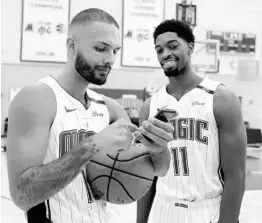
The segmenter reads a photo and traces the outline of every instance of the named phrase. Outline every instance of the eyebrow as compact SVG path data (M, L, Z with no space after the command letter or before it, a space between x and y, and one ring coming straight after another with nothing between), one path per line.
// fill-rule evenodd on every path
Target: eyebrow
M94 43L97 43L102 44L107 46L110 47L111 47L111 45L107 43L102 41L99 41ZM116 50L120 50L122 48L120 47L116 47Z
M166 43L167 44L171 44L169 43L175 42L180 43L176 40L171 40ZM160 47L160 45L156 45L155 48Z

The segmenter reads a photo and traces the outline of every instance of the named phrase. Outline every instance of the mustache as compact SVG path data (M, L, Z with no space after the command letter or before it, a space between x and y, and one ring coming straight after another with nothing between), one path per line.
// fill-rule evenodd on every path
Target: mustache
M112 68L112 66L108 64L106 65L100 65L96 66L97 69L106 70L111 70Z

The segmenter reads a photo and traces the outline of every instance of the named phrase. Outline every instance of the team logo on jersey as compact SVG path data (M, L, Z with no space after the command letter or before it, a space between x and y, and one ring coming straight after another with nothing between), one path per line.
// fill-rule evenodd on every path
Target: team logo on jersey
M94 111L93 113L92 111L92 116L95 117L99 116L103 117L103 113L100 113L96 111Z
M76 130L78 129L71 129L73 130L69 130L61 132L59 136L59 157L61 157L80 143L84 140L93 135L96 134L95 132L91 131L87 131L84 129ZM96 191L95 196L87 180L86 171L84 170L83 169L82 174L83 178L85 183L87 196L88 202L91 203L95 201L93 200L98 200L103 195L98 191Z
M76 108L67 108L65 105L64 108L67 113L70 112L77 110Z
M174 126L174 130L173 135L174 140L180 139L189 140L194 140L201 143L208 145L208 140L209 140L207 136L205 136L205 131L209 131L209 122L208 122L204 120L192 118L185 118L179 117L181 118L176 118L172 119L172 125Z
M204 102L194 101L192 102L192 106L202 106L206 104Z

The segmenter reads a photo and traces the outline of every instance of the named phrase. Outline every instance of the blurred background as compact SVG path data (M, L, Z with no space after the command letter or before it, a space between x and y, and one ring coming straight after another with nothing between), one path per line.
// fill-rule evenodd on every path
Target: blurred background
M68 25L73 16L81 10L93 7L102 9L114 16L120 26L122 38L122 50L118 55L113 69L110 74L107 83L101 87L89 86L96 91L116 99L127 111L133 123L138 124L138 114L143 101L156 92L168 82L157 62L152 35L154 28L164 19L179 19L187 22L192 26L196 38L195 51L192 57L192 63L195 70L199 75L220 81L237 94L241 102L243 115L247 131L248 146L247 151L247 188L241 213L242 222L254 223L262 221L262 216L256 208L262 207L262 151L261 147L262 139L261 131L262 127L262 6L262 0L194 0L190 1L172 0L33 0L1 0L1 11L1 141L2 155L1 159L2 189L2 222L18 222L12 220L16 215L22 217L21 212L11 202L8 188L5 151L7 150L6 139L8 132L8 110L10 103L20 89L47 75L59 73L63 67L66 59L66 38Z

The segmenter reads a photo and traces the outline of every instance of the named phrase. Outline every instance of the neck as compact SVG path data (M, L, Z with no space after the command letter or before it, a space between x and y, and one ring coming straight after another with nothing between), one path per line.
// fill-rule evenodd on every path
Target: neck
M89 82L87 81L77 73L75 69L67 63L64 69L56 78L59 84L72 96L80 101L85 102L84 95L85 92L88 88Z
M189 91L196 86L202 81L202 78L196 75L196 74L192 69L190 66L189 68L185 69L185 71L177 76L173 77L169 77L169 84L167 85L167 89L168 93L174 96L180 97L184 95L185 93Z

